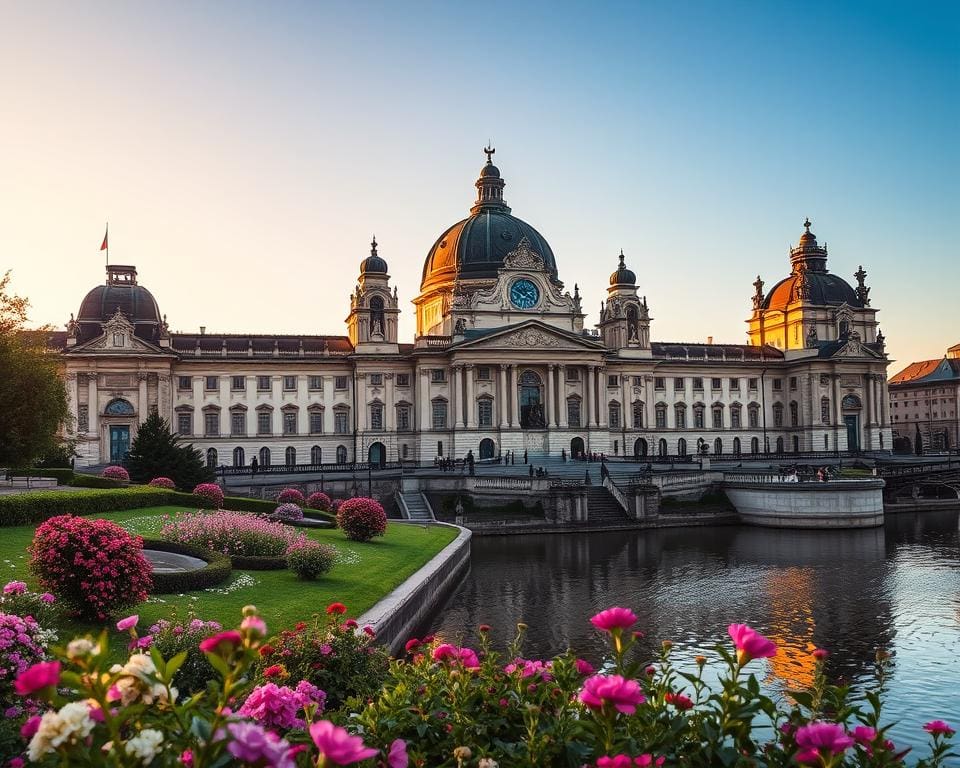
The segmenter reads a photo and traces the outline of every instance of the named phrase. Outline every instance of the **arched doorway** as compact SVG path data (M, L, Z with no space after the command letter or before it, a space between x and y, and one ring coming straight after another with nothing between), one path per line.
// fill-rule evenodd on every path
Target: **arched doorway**
M659 457L663 458L667 456L667 442L664 438L660 438L658 445L658 453Z
M320 446L315 445L311 449L311 465L322 465L322 450Z
M680 438L678 441L678 445L677 452L679 456L687 456L687 444L685 438Z
M233 451L233 467L241 467L245 466L245 453L243 447L236 447Z
M371 444L368 451L368 461L371 468L378 469L383 468L386 462L386 449L383 443L379 442Z
M489 438L484 438L479 445L479 460L493 459L496 447L494 441Z
M735 437L733 440L733 452L735 456L739 456L741 453L741 443L739 437Z
M718 456L722 455L723 449L723 444L721 438L717 437L714 442L714 455Z
M784 442L783 437L778 437L776 441L776 454L784 454Z
M571 458L577 458L583 454L585 450L585 447L583 439L579 437L574 437L571 441L570 448Z
M759 442L759 438L753 437L751 440L751 454L757 455L760 451Z
M339 445L336 450L336 464L347 464L347 448L343 445Z
M647 457L648 452L648 446L647 441L643 438L638 438L634 444L634 454L635 458Z
M262 447L259 452L259 463L261 467L266 467L270 466L271 460L271 453L269 447Z
M290 445L285 451L285 466L295 466L297 462L296 449Z
M206 453L206 463L208 468L214 468L217 466L218 458L218 454L216 448L209 448Z
M542 382L540 377L535 371L527 370L520 375L519 382L520 425L524 428L541 428L545 427L544 411L541 396Z
M792 438L793 453L799 453L799 436L795 435Z
M842 418L846 428L847 438L847 451L858 451L860 448L860 414L862 407L862 403L859 397L854 394L848 394L841 399Z

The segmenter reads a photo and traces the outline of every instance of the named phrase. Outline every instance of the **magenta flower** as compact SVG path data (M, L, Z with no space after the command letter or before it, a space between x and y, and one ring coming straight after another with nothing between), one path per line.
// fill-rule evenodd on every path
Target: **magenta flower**
M254 637L265 637L267 634L267 627L264 621L259 616L251 615L243 618L240 626L241 630L245 630Z
M27 696L47 688L55 686L59 682L61 667L60 661L40 662L31 666L20 674L14 682L14 689L19 696Z
M744 665L754 658L765 658L774 656L777 652L777 648L774 643L745 624L730 624L727 630L737 649L737 656L740 666Z
M29 741L39 729L41 718L39 715L34 715L27 720L22 726L20 730L20 735L25 741Z
M26 583L21 581L12 581L3 586L3 594L5 595L10 594L17 595L26 593L27 589Z
M865 745L870 744L877 738L877 733L875 729L867 726L860 725L853 730L852 735L856 742Z
M818 648L811 653L817 661L823 661L828 657L829 653L826 649Z
M406 742L402 739L397 738L392 742L387 757L387 763L390 768L407 768L409 760L406 750Z
M633 768L634 762L630 756L625 754L619 754L614 756L603 756L598 758L596 762L597 768Z
M54 595L48 592L40 594L40 600L46 604L50 604L54 603L56 599Z
M433 661L459 660L466 669L477 669L480 665L476 652L469 648L460 648L448 643L439 644L433 651L432 656Z
M337 765L347 765L367 759L378 754L378 750L366 747L360 737L350 735L346 730L335 725L331 721L324 720L311 725L309 731L312 739L324 758Z
M602 631L611 632L618 630L627 629L637 622L637 617L630 609L619 607L611 607L593 616L590 620L593 625Z
M229 652L242 644L243 638L241 634L235 630L228 630L214 635L201 641L198 646L201 651L207 653L214 653Z
M956 731L949 724L942 720L935 720L924 724L923 729L933 735L939 735L952 736Z
M644 702L645 698L638 683L634 680L626 679L618 675L596 675L586 679L579 696L580 701L590 708L601 709L606 704L610 704L618 711L625 714L634 714L638 705Z
M118 631L123 632L135 628L139 620L139 615L131 615L117 622L116 626Z
M583 676L588 676L593 674L595 670L591 664L585 660L579 658L575 660L575 666L577 673Z
M835 723L821 722L813 722L797 729L795 740L801 751L796 755L799 762L810 762L818 759L825 752L831 755L841 754L855 743L854 739L849 736L841 725Z

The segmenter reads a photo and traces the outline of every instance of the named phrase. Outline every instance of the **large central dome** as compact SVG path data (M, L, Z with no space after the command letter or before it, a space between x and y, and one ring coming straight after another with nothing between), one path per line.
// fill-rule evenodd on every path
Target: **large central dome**
M505 185L498 168L492 164L491 156L494 150L486 150L489 156L476 183L478 197L469 217L456 223L443 232L430 249L424 265L421 286L421 291L459 280L494 279L503 264L504 256L516 249L523 236L530 240L531 248L543 258L545 266L554 280L558 279L554 254L544 237L529 224L511 214L511 210L503 200L502 190Z

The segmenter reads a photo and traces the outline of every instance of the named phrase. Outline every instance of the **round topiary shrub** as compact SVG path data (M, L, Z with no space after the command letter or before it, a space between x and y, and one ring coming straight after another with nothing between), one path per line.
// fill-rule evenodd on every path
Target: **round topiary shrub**
M326 494L322 492L313 492L306 500L305 507L322 511L330 511L332 504L330 497Z
M193 494L203 508L212 509L218 509L222 508L224 500L224 494L222 489L215 483L201 483L194 488Z
M175 489L175 484L173 480L167 477L156 477L149 481L148 485L154 487L162 488L171 490Z
M306 501L304 494L296 488L288 488L281 491L277 498L277 502L280 504L292 503L301 507L305 505Z
M304 516L302 508L296 504L292 503L286 503L278 506L275 510L269 517L271 519L283 522L294 522L303 520Z
M108 479L121 481L129 483L130 477L128 472L123 466L112 465L107 467L102 471L101 476Z
M142 555L143 543L141 537L132 535L115 523L105 520L63 515L51 518L38 527L29 551L31 556L30 568L42 585L84 618L105 621L119 611L133 607L147 598L151 585L151 565Z
M387 518L383 506L373 499L365 497L357 497L342 501L337 511L337 523L350 539L358 541L367 541L376 536L382 536L386 530Z
M309 539L300 544L292 546L287 550L287 567L300 578L306 580L314 580L331 569L334 563L337 550L331 545L318 542Z

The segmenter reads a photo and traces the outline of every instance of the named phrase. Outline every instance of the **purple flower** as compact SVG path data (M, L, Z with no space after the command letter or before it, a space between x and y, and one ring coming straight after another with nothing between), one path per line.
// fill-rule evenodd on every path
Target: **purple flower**
M244 763L252 765L262 764L276 768L294 768L295 764L293 758L289 755L290 747L288 742L257 724L249 722L229 723L227 729L233 739L227 748L231 755Z
M404 740L398 738L391 743L387 758L387 763L390 768L407 768L409 762L406 750L406 744Z
M796 733L796 742L801 751L796 755L799 762L810 762L815 760L826 751L830 755L840 755L855 743L853 738L849 736L840 724L826 722L813 722L799 728Z
M3 595L12 594L16 595L23 594L27 591L27 585L21 581L11 581L4 586L3 591Z

